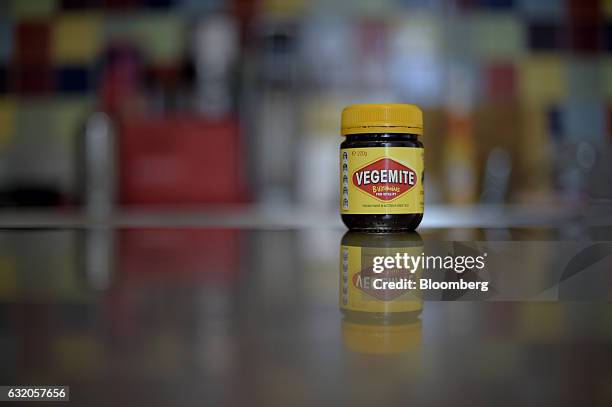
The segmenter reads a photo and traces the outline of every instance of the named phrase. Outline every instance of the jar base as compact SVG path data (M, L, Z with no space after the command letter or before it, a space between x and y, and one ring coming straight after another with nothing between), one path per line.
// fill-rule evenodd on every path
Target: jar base
M351 215L343 214L341 216L343 223L351 230L372 233L382 233L404 231L414 231L419 225L423 218L423 213L416 214L355 214Z

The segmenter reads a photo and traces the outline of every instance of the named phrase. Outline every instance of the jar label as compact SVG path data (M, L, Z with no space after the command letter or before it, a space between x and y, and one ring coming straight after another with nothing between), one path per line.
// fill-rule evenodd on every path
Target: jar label
M424 159L424 149L411 147L369 147L340 149L340 214L414 214L423 213L424 203L423 177Z
M418 281L421 274L421 269L411 272L406 269L387 269L380 273L374 272L373 263L374 257L392 255L405 252L415 256L421 254L423 246L396 248L358 247L341 245L340 266L340 307L346 310L368 312L404 312L417 311L422 308L422 302L418 290L402 289L386 289L381 287L384 282Z

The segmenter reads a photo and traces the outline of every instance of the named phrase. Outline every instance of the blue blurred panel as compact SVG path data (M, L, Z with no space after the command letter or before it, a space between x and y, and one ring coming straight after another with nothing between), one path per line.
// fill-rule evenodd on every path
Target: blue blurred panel
M554 21L538 21L536 22L531 22L528 27L528 44L530 49L535 51L554 50L559 50L563 48L565 42L562 28L560 24Z
M603 30L603 36L604 36L603 40L604 44L603 45L604 49L610 52L612 52L612 24L611 22L607 22L604 27Z
M61 0L61 8L65 10L78 10L95 8L103 6L103 0Z
M175 0L176 5L177 4L180 11L190 14L191 13L201 13L215 11L222 11L225 7L225 0Z
M92 86L92 75L90 70L88 67L76 66L65 66L56 70L56 80L57 90L61 93L67 93L72 94L85 93L91 90Z
M445 4L445 0L397 0L397 4L402 7L411 8L428 8L437 9L441 8Z
M0 15L0 63L7 62L10 60L13 53L14 42L13 31L14 26L12 21L9 17Z
M157 8L166 8L171 7L174 5L175 1L173 0L144 0L144 5L148 7Z
M559 106L555 105L550 108L547 113L547 117L548 121L547 125L548 129L547 128L548 132L555 141L559 142L562 140L564 133L564 126L562 112Z
M483 8L495 9L506 10L512 10L515 6L515 0L477 0L477 5Z
M564 123L563 126L566 131L566 136L567 140L573 142L584 141L594 143L600 143L604 138L605 128L604 107L603 103L592 101L582 101L570 98L565 105Z
M521 12L528 17L560 18L567 14L566 11L566 5L564 0L517 0L518 6Z
M0 94L3 94L8 92L8 70L6 66L1 64L0 65Z

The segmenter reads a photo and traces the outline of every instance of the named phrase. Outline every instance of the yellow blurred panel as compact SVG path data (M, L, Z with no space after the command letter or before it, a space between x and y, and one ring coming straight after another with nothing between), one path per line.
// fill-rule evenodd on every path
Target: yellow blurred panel
M548 302L540 302L538 303L526 303L521 305L520 310L517 332L519 338L528 342L558 342L564 333L565 328L563 318L563 304Z
M267 12L284 14L293 15L299 15L304 11L305 7L305 0L263 0L261 3L261 7L262 11Z
M565 98L568 92L567 75L567 69L561 57L555 56L542 55L531 57L522 61L518 66L520 95L523 101L529 104L542 105L547 106L560 101Z
M11 9L13 15L20 18L43 17L52 15L58 7L58 0L12 0Z
M150 61L154 63L170 63L175 62L182 56L184 48L185 40L184 25L178 16L167 13L150 13L142 16L132 23L129 32L136 38L131 38L138 43Z
M52 53L54 64L75 64L92 63L99 54L102 45L101 26L102 21L101 16L93 13L72 13L68 14L63 14L57 21L53 27L52 36Z
M612 99L612 58L608 57L603 57L601 63L601 78L603 89L603 93L604 97L608 99Z
M0 258L0 301L5 300L10 300L16 297L17 287L17 276L16 263L14 257L2 256Z
M56 99L52 109L54 113L55 129L59 140L63 143L70 145L75 142L75 138L82 130L82 128L88 116L93 110L94 103L92 99L87 97L66 97L68 98Z
M604 16L608 17L612 17L612 0L603 0L601 5Z
M550 143L551 136L548 132L547 125L546 107L538 106L530 107L526 106L521 112L521 116L518 147L516 177L522 181L517 187L517 196L520 201L531 202L550 200L553 158Z
M16 109L14 101L6 99L0 101L0 147L7 145L13 137L15 132L15 113Z
M488 14L475 14L470 21L470 42L477 56L485 58L488 60L511 60L517 58L523 54L525 47L525 24L517 18L509 14L492 13Z

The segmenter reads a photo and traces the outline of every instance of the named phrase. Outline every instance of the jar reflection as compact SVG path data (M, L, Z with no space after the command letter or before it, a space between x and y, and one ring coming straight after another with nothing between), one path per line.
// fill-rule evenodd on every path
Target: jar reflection
M421 336L421 322L419 318L423 308L423 302L417 289L381 289L381 282L417 281L421 273L420 268L413 272L404 268L387 268L378 274L373 271L374 258L380 256L394 256L398 254L419 255L423 252L423 241L417 232L373 234L350 231L343 236L340 249L339 280L339 306L343 315L342 324L342 333L345 346L350 350L362 353L377 354L388 354L409 351L420 344Z

